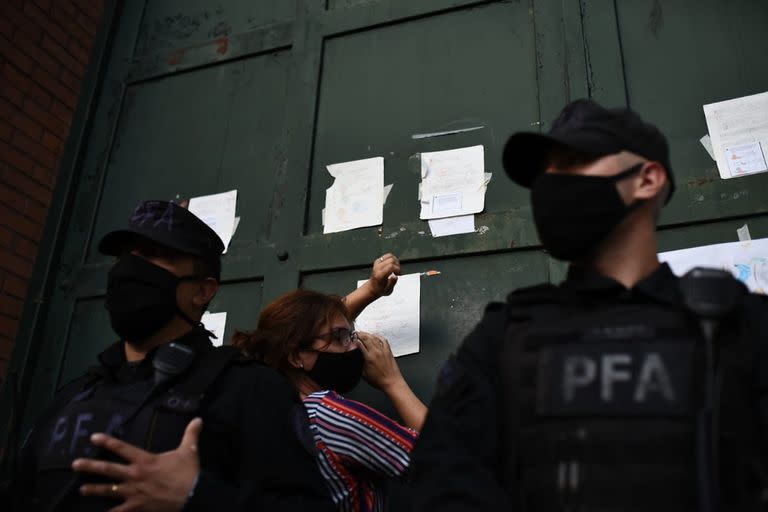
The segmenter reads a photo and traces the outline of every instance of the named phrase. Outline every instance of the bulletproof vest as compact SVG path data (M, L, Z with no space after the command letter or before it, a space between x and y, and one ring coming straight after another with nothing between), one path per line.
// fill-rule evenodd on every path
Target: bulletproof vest
M502 484L523 510L633 511L664 510L697 510L696 418L703 398L703 358L701 336L695 318L680 305L623 302L591 304L565 297L562 291L554 287L509 297L506 339L500 357L502 429ZM757 510L751 450L756 435L749 400L750 359L737 320L732 319L721 344L722 378L719 384L721 406L718 427L720 491L724 510Z
M192 366L185 373L159 385L155 384L150 371L148 378L127 382L119 382L107 375L98 367L89 370L89 374L80 379L80 389L72 396L64 399L65 404L47 414L35 428L35 450L38 472L32 505L36 510L107 510L120 502L96 498L80 498L77 489L82 483L112 483L92 475L74 473L71 469L72 460L83 457L125 462L112 453L97 450L90 440L91 433L102 432L112 435L151 452L157 453L177 449L187 424L203 407L207 390L216 378L239 354L234 348L222 347L218 349L198 353Z

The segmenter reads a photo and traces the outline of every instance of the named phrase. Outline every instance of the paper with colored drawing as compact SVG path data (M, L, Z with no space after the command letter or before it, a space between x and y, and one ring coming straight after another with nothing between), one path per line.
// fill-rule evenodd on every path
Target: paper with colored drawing
M768 160L765 155L768 150L768 92L762 93L705 105L704 110L713 152L721 178L728 179L768 171Z
M489 179L485 172L484 163L484 147L481 145L444 151L422 153L420 157L421 163L421 182L419 187L420 215L421 220L434 219L479 213L484 209L485 194Z
M328 165L327 170L335 179L333 185L326 190L325 208L322 213L324 233L334 233L364 227L380 225L383 221L383 208L385 197L389 190L385 190L384 183L384 160L381 156L367 159Z
M730 272L741 281L746 284L751 291L763 294L768 293L768 238L747 241L716 244L660 253L659 259L668 263L675 274L683 275L696 266L720 268Z

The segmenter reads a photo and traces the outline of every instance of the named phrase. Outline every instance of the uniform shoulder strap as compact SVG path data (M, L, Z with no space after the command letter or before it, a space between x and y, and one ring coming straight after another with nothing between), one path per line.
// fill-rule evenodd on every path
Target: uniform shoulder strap
M233 346L222 346L203 353L199 355L194 367L172 386L175 391L187 395L195 396L204 395L217 378L230 366L238 361L242 358L241 352Z

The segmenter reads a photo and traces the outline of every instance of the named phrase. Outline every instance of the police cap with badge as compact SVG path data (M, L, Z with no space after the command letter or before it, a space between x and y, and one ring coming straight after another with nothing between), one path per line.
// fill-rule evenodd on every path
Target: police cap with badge
M112 327L121 338L139 344L165 325L175 316L179 316L195 327L201 327L200 322L190 318L178 307L176 290L180 282L198 280L212 277L219 281L221 270L221 255L224 249L224 244L215 232L200 219L188 210L172 202L152 200L141 203L129 219L128 228L113 231L104 236L99 245L100 252L120 258L109 272L105 305L109 312ZM205 263L205 267L190 275L177 275L139 256L129 253L148 241L182 254L196 257Z

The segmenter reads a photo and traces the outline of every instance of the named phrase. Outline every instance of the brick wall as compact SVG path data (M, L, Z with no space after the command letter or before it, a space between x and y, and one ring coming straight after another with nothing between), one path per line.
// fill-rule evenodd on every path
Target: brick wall
M70 126L95 35L102 14L103 0L0 0L0 383L4 376L13 346L23 305L27 294L27 281L31 274L51 198L59 163Z

